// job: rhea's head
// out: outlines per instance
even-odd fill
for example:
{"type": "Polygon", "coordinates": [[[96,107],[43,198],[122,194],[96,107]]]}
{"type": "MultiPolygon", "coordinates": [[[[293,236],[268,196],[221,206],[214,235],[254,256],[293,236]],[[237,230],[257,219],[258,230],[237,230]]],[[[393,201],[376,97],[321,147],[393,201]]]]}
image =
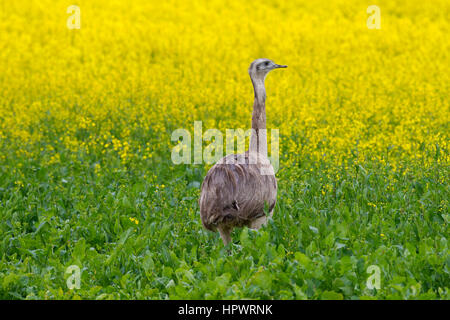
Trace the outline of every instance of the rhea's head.
{"type": "Polygon", "coordinates": [[[282,68],[287,68],[287,66],[285,65],[280,65],[273,62],[272,60],[264,58],[260,58],[252,62],[249,68],[249,74],[252,80],[254,80],[259,79],[264,80],[267,74],[271,71],[275,69],[282,68]]]}

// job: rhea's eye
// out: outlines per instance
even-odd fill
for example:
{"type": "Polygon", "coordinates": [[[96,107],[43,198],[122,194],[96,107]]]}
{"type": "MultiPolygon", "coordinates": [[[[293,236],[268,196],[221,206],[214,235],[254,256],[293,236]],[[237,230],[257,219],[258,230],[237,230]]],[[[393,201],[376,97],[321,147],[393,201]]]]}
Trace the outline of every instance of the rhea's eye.
{"type": "Polygon", "coordinates": [[[263,64],[266,66],[270,65],[269,64],[269,62],[267,61],[263,64]]]}

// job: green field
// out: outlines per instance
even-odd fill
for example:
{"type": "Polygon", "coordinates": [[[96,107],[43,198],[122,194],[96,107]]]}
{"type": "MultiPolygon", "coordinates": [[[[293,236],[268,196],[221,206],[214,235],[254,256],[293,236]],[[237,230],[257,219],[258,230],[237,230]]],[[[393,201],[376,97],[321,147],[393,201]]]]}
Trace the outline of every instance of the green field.
{"type": "Polygon", "coordinates": [[[339,168],[331,176],[325,164],[303,162],[280,170],[278,200],[273,220],[258,232],[247,229],[233,231],[235,240],[230,254],[225,250],[219,236],[203,230],[198,213],[198,184],[205,172],[199,167],[174,167],[170,165],[160,165],[151,169],[160,174],[158,179],[153,179],[144,163],[130,170],[119,166],[114,159],[106,160],[105,174],[100,176],[95,173],[95,159],[94,155],[77,163],[65,162],[49,168],[41,168],[38,161],[16,162],[24,174],[23,185],[17,187],[11,174],[2,166],[0,185],[1,214],[0,269],[0,298],[20,298],[159,299],[216,299],[229,298],[332,299],[384,298],[407,299],[449,298],[448,213],[448,187],[445,183],[444,168],[431,168],[425,172],[419,168],[393,174],[389,166],[380,167],[370,163],[339,168]],[[81,289],[67,290],[65,269],[74,263],[82,268],[81,289]],[[381,286],[380,290],[367,288],[367,267],[377,265],[381,271],[381,286]],[[329,191],[322,190],[324,185],[329,186],[329,191]]]}

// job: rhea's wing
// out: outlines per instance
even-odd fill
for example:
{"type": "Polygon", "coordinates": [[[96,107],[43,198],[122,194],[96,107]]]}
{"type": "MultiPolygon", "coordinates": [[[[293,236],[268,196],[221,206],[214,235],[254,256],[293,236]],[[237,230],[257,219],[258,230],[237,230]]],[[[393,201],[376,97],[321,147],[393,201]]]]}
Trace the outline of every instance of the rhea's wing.
{"type": "Polygon", "coordinates": [[[214,230],[217,225],[222,224],[227,224],[235,226],[239,226],[246,225],[253,220],[264,215],[264,207],[267,202],[270,211],[272,210],[276,200],[276,180],[274,175],[262,175],[259,166],[255,164],[249,163],[248,154],[230,155],[224,158],[211,168],[207,174],[202,185],[200,200],[200,209],[203,226],[210,230],[214,230]]]}
{"type": "Polygon", "coordinates": [[[208,172],[202,184],[200,200],[200,210],[202,222],[205,227],[210,230],[214,230],[218,224],[229,223],[236,220],[239,207],[238,206],[235,195],[237,190],[238,182],[231,170],[230,165],[215,164],[208,172]]]}

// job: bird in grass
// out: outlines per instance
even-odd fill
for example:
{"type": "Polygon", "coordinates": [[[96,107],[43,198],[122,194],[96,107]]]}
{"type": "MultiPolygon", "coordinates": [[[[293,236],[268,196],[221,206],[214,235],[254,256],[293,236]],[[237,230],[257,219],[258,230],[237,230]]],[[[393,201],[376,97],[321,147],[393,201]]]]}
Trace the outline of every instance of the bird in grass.
{"type": "Polygon", "coordinates": [[[268,159],[265,102],[266,98],[265,83],[265,78],[270,71],[280,68],[286,68],[287,66],[277,64],[270,60],[261,58],[252,62],[248,70],[254,89],[254,101],[252,119],[252,127],[250,139],[249,150],[241,154],[230,154],[218,161],[208,172],[201,186],[201,194],[199,199],[201,220],[204,227],[211,231],[219,231],[221,237],[225,246],[231,242],[231,233],[234,228],[245,226],[254,229],[258,229],[267,222],[268,216],[272,217],[277,195],[277,183],[273,168],[268,159]]]}

